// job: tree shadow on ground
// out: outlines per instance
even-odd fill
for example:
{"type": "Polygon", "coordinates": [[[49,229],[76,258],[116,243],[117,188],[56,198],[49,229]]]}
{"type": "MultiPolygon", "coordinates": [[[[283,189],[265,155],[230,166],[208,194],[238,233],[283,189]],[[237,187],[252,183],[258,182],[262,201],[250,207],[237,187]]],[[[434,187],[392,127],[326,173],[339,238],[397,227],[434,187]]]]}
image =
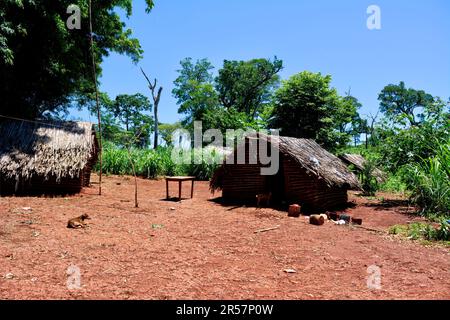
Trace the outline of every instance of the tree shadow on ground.
{"type": "Polygon", "coordinates": [[[404,214],[412,215],[413,214],[417,211],[415,207],[411,204],[409,200],[405,199],[384,199],[379,202],[375,203],[367,203],[363,204],[364,206],[369,208],[373,208],[374,210],[381,211],[389,209],[395,210],[397,212],[404,214]]]}

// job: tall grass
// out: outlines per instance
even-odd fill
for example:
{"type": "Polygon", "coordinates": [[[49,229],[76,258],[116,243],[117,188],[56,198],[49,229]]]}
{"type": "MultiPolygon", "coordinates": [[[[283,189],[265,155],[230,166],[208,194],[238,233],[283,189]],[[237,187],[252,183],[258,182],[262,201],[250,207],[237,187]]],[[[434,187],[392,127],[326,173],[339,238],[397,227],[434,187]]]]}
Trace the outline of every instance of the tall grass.
{"type": "MultiPolygon", "coordinates": [[[[189,164],[179,164],[172,160],[172,149],[161,147],[156,150],[152,149],[140,149],[134,148],[130,149],[131,157],[135,166],[136,175],[142,177],[152,179],[163,176],[186,175],[194,176],[201,180],[209,180],[223,158],[223,154],[218,150],[211,148],[200,150],[191,150],[191,157],[193,163],[189,164]]],[[[103,172],[106,174],[129,175],[133,174],[127,150],[109,143],[104,146],[103,151],[103,172]]],[[[95,170],[99,170],[98,165],[95,170]]]]}
{"type": "Polygon", "coordinates": [[[427,159],[423,159],[421,163],[408,165],[405,167],[404,180],[408,188],[411,192],[411,201],[421,208],[421,213],[427,215],[441,215],[446,216],[450,215],[450,144],[441,146],[435,157],[427,159]]]}
{"type": "Polygon", "coordinates": [[[383,182],[380,186],[380,190],[383,191],[394,193],[398,193],[405,194],[407,191],[407,187],[405,183],[403,181],[403,177],[398,173],[394,174],[389,174],[385,182],[383,182]]]}
{"type": "Polygon", "coordinates": [[[363,189],[363,195],[368,196],[374,196],[379,189],[379,184],[375,175],[374,176],[374,172],[377,168],[376,162],[373,158],[368,158],[364,164],[362,169],[360,175],[361,184],[363,189]]]}

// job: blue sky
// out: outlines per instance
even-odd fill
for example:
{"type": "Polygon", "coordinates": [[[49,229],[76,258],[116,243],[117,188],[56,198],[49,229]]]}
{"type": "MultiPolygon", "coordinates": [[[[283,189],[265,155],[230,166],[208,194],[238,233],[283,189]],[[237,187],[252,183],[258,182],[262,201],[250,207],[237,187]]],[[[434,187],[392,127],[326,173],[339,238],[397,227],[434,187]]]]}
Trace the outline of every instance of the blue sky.
{"type": "MultiPolygon", "coordinates": [[[[149,15],[144,12],[144,0],[135,1],[133,15],[126,22],[128,27],[132,28],[134,37],[139,39],[145,52],[143,60],[135,66],[128,57],[112,54],[104,60],[100,89],[106,92],[113,98],[118,94],[149,93],[146,83],[139,70],[141,65],[151,77],[157,77],[164,88],[159,110],[160,122],[174,122],[184,117],[177,113],[176,101],[171,94],[179,65],[179,61],[186,57],[195,59],[208,58],[218,70],[225,59],[247,60],[254,58],[270,58],[276,56],[284,61],[284,69],[280,74],[283,80],[296,73],[306,70],[332,75],[332,84],[342,95],[351,87],[351,93],[363,103],[362,114],[376,113],[378,106],[377,95],[385,85],[403,80],[407,86],[423,90],[447,100],[450,96],[450,1],[446,0],[276,0],[156,0],[155,8],[149,15]],[[366,25],[368,5],[377,4],[381,10],[381,30],[369,30],[366,25]]],[[[96,117],[73,111],[70,116],[94,121],[96,117]]]]}

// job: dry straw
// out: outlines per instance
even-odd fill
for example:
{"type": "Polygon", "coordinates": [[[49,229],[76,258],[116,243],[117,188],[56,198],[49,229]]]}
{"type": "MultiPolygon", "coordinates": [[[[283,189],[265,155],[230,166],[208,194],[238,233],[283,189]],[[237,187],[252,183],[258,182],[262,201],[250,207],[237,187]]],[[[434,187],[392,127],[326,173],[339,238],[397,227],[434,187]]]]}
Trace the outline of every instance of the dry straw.
{"type": "Polygon", "coordinates": [[[73,178],[79,176],[96,150],[97,146],[93,124],[88,122],[53,122],[49,123],[17,121],[6,121],[0,123],[0,173],[2,177],[25,180],[29,180],[36,175],[45,178],[52,176],[58,181],[62,178],[68,177],[73,178]]]}

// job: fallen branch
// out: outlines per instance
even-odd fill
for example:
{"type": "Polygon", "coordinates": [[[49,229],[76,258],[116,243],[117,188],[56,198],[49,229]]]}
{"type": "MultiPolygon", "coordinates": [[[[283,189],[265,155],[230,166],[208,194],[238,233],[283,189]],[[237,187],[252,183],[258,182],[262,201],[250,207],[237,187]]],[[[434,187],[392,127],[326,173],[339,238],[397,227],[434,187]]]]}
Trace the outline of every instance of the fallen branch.
{"type": "Polygon", "coordinates": [[[269,231],[274,230],[279,228],[280,227],[278,224],[278,226],[267,228],[254,231],[254,233],[260,233],[269,231]]]}
{"type": "Polygon", "coordinates": [[[351,225],[356,228],[360,228],[365,230],[379,233],[383,233],[383,234],[387,232],[382,230],[370,228],[358,225],[351,225]]]}

